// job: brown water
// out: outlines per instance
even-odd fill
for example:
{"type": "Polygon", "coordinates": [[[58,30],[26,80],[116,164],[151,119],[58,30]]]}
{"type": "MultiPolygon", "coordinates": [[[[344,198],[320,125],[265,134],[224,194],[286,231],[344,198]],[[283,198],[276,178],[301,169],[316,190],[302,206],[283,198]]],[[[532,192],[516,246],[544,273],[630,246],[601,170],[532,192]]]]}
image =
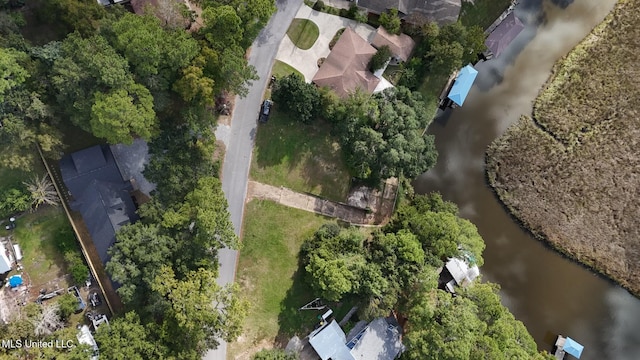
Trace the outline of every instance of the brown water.
{"type": "Polygon", "coordinates": [[[556,334],[569,335],[585,346],[582,359],[613,359],[640,360],[640,301],[621,288],[551,250],[522,230],[505,211],[485,182],[484,156],[487,145],[523,114],[531,112],[532,103],[542,85],[546,80],[555,61],[569,51],[596,25],[602,20],[615,4],[615,0],[577,0],[564,9],[537,1],[522,1],[515,12],[522,20],[531,22],[500,58],[475,66],[480,71],[476,82],[463,107],[440,116],[429,128],[429,133],[435,135],[439,156],[436,167],[415,180],[416,190],[421,193],[439,191],[445,198],[458,204],[462,215],[476,224],[487,245],[484,255],[485,264],[481,270],[485,279],[502,285],[503,302],[527,327],[535,339],[540,350],[550,350],[556,334]],[[538,26],[534,20],[544,13],[544,21],[538,26]]]}

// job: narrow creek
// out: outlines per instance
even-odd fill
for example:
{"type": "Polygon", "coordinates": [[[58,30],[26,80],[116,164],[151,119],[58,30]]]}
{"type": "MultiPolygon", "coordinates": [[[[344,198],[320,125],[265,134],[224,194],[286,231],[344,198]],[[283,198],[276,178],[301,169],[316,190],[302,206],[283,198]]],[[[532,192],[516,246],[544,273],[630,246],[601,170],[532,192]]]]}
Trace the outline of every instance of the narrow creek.
{"type": "Polygon", "coordinates": [[[520,1],[515,13],[527,26],[500,58],[476,65],[479,72],[476,82],[463,107],[440,115],[427,131],[435,136],[439,157],[436,167],[419,177],[414,184],[418,193],[437,191],[460,207],[461,215],[475,223],[487,246],[484,254],[483,279],[501,284],[503,302],[526,326],[535,339],[540,350],[551,350],[556,333],[570,336],[586,346],[581,359],[609,359],[640,360],[640,300],[630,295],[627,291],[578,264],[563,257],[532,237],[516,223],[504,209],[485,181],[484,158],[486,147],[522,114],[529,114],[534,100],[540,88],[547,79],[556,60],[563,56],[596,26],[614,6],[616,0],[591,0],[557,1],[562,7],[544,1],[520,1]]]}

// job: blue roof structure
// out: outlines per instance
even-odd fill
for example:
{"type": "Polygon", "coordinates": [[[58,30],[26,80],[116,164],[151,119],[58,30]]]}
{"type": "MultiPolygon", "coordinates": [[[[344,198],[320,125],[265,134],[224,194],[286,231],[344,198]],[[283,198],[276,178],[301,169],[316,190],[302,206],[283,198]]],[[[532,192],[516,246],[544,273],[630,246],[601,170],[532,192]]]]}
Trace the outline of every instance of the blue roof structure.
{"type": "Polygon", "coordinates": [[[459,106],[462,106],[473,84],[478,73],[471,64],[470,64],[461,69],[448,95],[449,99],[459,106]]]}
{"type": "Polygon", "coordinates": [[[10,276],[9,283],[10,287],[13,288],[22,285],[23,281],[22,276],[20,275],[15,275],[11,277],[10,276]]]}
{"type": "Polygon", "coordinates": [[[564,345],[563,350],[567,353],[579,359],[583,350],[584,346],[580,344],[574,340],[569,337],[567,337],[564,345]]]}

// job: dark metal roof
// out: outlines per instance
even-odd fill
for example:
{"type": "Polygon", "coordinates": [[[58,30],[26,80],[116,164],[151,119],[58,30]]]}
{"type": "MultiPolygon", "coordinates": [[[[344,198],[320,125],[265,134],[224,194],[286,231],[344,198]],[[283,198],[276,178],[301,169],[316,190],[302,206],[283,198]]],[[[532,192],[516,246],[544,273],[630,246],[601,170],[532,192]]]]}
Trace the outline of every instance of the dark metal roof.
{"type": "Polygon", "coordinates": [[[121,227],[138,219],[135,205],[130,195],[133,189],[130,182],[124,180],[109,147],[98,145],[63,157],[60,161],[60,168],[63,180],[71,195],[70,207],[74,210],[80,212],[86,225],[101,260],[104,264],[110,259],[107,250],[115,241],[116,231],[121,227]]]}

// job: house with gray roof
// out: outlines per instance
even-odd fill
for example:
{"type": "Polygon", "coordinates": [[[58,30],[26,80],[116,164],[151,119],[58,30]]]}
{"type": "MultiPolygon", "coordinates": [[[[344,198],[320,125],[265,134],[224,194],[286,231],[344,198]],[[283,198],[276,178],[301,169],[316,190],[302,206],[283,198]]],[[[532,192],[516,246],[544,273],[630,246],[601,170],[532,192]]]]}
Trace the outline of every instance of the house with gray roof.
{"type": "Polygon", "coordinates": [[[380,14],[394,8],[398,10],[400,18],[409,22],[413,22],[419,18],[437,23],[443,25],[457,21],[461,8],[462,0],[356,0],[357,6],[366,10],[371,13],[380,14]]]}
{"type": "Polygon", "coordinates": [[[309,342],[322,360],[391,360],[395,359],[405,350],[401,340],[401,336],[402,330],[394,318],[377,318],[367,325],[350,339],[346,339],[345,335],[338,323],[334,320],[324,325],[309,335],[309,342]]]}
{"type": "Polygon", "coordinates": [[[121,227],[138,220],[135,203],[132,194],[134,189],[130,180],[123,178],[122,174],[110,147],[106,145],[98,145],[75,152],[62,158],[59,163],[62,179],[68,190],[69,202],[71,209],[80,213],[87,228],[100,259],[104,263],[109,262],[108,248],[115,243],[116,233],[121,227]]]}

